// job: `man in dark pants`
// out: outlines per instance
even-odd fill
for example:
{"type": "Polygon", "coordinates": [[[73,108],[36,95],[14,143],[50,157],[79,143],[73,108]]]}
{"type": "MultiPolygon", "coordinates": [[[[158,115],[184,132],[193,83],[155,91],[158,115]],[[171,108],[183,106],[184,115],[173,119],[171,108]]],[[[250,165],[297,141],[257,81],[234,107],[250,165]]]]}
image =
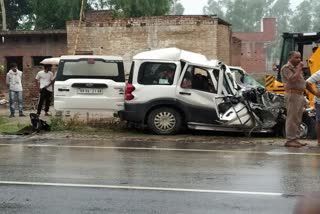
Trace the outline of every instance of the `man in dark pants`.
{"type": "Polygon", "coordinates": [[[45,103],[45,116],[49,116],[49,109],[52,97],[53,92],[53,88],[54,76],[52,72],[51,71],[52,66],[50,65],[44,65],[44,70],[38,72],[36,78],[40,84],[40,99],[38,104],[37,113],[39,115],[41,114],[42,106],[43,108],[43,103],[45,103]]]}
{"type": "Polygon", "coordinates": [[[290,52],[288,57],[289,59],[287,64],[282,67],[281,71],[281,75],[282,81],[284,85],[285,91],[285,99],[287,112],[286,125],[286,136],[287,142],[286,140],[285,146],[292,147],[299,147],[307,145],[299,142],[298,139],[300,135],[300,130],[299,128],[302,121],[302,117],[305,104],[304,92],[306,88],[306,82],[303,75],[303,65],[301,61],[301,53],[295,51],[290,52]]]}

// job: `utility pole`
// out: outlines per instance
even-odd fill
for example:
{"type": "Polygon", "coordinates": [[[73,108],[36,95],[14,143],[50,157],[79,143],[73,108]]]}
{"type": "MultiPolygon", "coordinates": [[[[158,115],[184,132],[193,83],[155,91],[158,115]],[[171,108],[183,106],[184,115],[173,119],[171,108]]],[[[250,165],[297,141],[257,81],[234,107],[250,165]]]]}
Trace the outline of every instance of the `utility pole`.
{"type": "Polygon", "coordinates": [[[75,41],[75,45],[73,53],[74,56],[76,54],[77,46],[78,46],[78,42],[80,35],[81,26],[83,19],[84,12],[84,8],[86,4],[87,0],[81,0],[81,7],[80,11],[79,22],[77,32],[75,41]]]}
{"type": "Polygon", "coordinates": [[[1,12],[2,16],[2,30],[5,31],[7,30],[6,19],[6,14],[4,0],[0,0],[1,11],[2,13],[1,12]]]}

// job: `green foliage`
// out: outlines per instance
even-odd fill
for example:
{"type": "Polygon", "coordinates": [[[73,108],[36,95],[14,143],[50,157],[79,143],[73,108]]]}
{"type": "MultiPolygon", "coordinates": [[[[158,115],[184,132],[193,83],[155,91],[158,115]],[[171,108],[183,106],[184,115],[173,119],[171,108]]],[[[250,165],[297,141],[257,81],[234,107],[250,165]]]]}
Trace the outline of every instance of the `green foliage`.
{"type": "Polygon", "coordinates": [[[50,123],[51,131],[68,131],[81,132],[86,131],[84,132],[91,131],[89,132],[96,131],[109,129],[112,130],[120,130],[125,128],[126,127],[124,123],[119,121],[119,120],[112,118],[113,119],[107,118],[87,118],[86,120],[79,118],[81,117],[77,114],[70,118],[54,117],[50,118],[50,123]]]}
{"type": "Polygon", "coordinates": [[[12,134],[16,133],[23,128],[29,126],[28,124],[17,123],[15,120],[10,120],[7,118],[0,116],[0,133],[7,134],[12,134]]]}
{"type": "Polygon", "coordinates": [[[96,10],[101,10],[108,9],[109,6],[107,0],[87,0],[88,5],[91,5],[92,8],[96,10]]]}
{"type": "Polygon", "coordinates": [[[312,19],[312,31],[314,31],[319,32],[320,30],[320,14],[319,16],[320,8],[320,1],[316,0],[310,0],[311,2],[312,8],[311,13],[312,17],[311,21],[312,19]]]}
{"type": "Polygon", "coordinates": [[[181,3],[180,4],[179,0],[173,0],[172,3],[170,14],[173,15],[183,15],[185,9],[181,3]]]}
{"type": "Polygon", "coordinates": [[[65,29],[65,22],[69,20],[79,19],[81,4],[81,0],[67,0],[69,1],[61,0],[29,0],[28,3],[30,10],[27,23],[31,24],[35,30],[50,29],[65,29]]]}
{"type": "Polygon", "coordinates": [[[299,5],[298,6],[294,12],[294,14],[292,18],[291,19],[292,31],[297,32],[308,32],[311,30],[312,26],[312,21],[311,23],[312,18],[312,14],[309,12],[313,10],[311,2],[307,0],[305,0],[299,5]]]}
{"type": "Polygon", "coordinates": [[[289,0],[208,0],[207,6],[204,7],[204,14],[215,14],[232,24],[233,32],[248,32],[259,31],[261,26],[261,20],[265,17],[275,17],[277,22],[277,37],[275,41],[268,46],[267,51],[270,61],[276,61],[279,57],[282,40],[281,36],[283,32],[303,32],[314,31],[318,32],[320,28],[320,18],[319,14],[320,8],[320,1],[316,0],[304,0],[298,5],[296,9],[292,10],[290,5],[291,1],[289,0]]]}
{"type": "Polygon", "coordinates": [[[107,4],[110,9],[114,10],[115,15],[117,16],[132,17],[153,16],[158,16],[168,14],[170,11],[171,6],[172,2],[171,0],[160,0],[162,1],[156,0],[107,0],[107,4]]]}
{"type": "Polygon", "coordinates": [[[51,117],[50,120],[50,125],[51,131],[62,131],[66,130],[66,125],[64,121],[61,117],[51,117]]]}
{"type": "Polygon", "coordinates": [[[222,18],[231,23],[234,31],[256,31],[260,29],[261,24],[261,20],[268,12],[271,8],[272,3],[276,0],[254,0],[256,1],[248,0],[209,0],[207,4],[203,10],[205,14],[213,15],[217,15],[218,17],[222,18]]]}
{"type": "MultiPolygon", "coordinates": [[[[19,21],[24,15],[28,14],[29,9],[27,4],[28,0],[4,0],[6,11],[7,29],[9,30],[13,30],[17,29],[19,25],[19,21]]],[[[2,22],[2,18],[0,15],[0,23],[2,22]]],[[[0,11],[1,13],[1,9],[0,11]]]]}
{"type": "Polygon", "coordinates": [[[0,73],[1,75],[4,71],[4,67],[1,63],[0,65],[0,73]]]}

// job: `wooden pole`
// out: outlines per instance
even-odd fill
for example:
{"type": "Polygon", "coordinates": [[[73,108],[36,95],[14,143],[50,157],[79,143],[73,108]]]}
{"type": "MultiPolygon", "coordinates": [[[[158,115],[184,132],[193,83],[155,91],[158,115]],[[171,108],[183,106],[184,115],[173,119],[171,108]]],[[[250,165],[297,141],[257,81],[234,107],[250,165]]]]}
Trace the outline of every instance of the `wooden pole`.
{"type": "Polygon", "coordinates": [[[79,37],[81,26],[82,21],[83,17],[84,5],[85,0],[82,0],[81,2],[81,6],[80,13],[79,22],[76,36],[75,45],[73,55],[77,54],[76,53],[78,43],[79,37]]]}

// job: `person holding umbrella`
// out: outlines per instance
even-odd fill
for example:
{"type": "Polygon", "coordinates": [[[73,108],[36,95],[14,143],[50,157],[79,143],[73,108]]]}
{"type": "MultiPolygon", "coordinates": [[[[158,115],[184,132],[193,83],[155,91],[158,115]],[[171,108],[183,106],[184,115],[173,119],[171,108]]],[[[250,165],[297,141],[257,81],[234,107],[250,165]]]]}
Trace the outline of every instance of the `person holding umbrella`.
{"type": "Polygon", "coordinates": [[[44,112],[45,110],[45,116],[50,116],[48,112],[49,112],[50,104],[52,99],[53,91],[54,76],[52,72],[51,71],[52,65],[50,64],[45,64],[44,66],[44,70],[38,72],[36,76],[36,80],[39,82],[40,86],[40,97],[37,109],[37,115],[39,116],[43,107],[44,102],[45,103],[45,107],[44,112]]]}

